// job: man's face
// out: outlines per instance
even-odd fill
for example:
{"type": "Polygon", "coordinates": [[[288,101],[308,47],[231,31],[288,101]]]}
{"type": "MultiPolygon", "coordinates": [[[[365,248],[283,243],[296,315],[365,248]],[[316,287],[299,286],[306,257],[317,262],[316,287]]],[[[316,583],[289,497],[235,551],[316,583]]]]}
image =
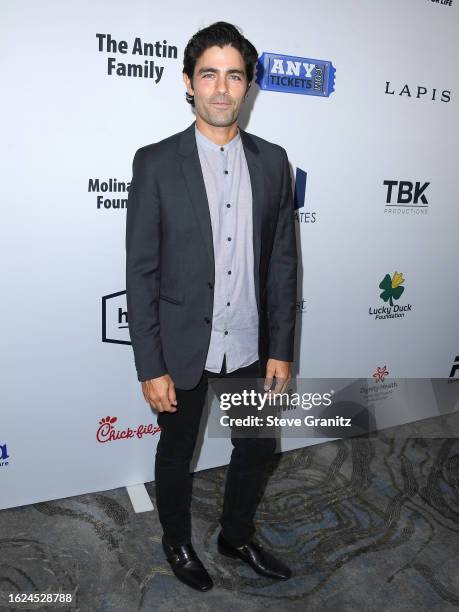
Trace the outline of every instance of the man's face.
{"type": "Polygon", "coordinates": [[[244,61],[239,51],[231,46],[227,45],[222,48],[215,46],[208,48],[199,58],[196,63],[192,83],[184,72],[183,77],[189,94],[194,95],[195,109],[198,116],[208,124],[217,127],[226,127],[232,125],[236,120],[247,90],[247,79],[244,61]]]}

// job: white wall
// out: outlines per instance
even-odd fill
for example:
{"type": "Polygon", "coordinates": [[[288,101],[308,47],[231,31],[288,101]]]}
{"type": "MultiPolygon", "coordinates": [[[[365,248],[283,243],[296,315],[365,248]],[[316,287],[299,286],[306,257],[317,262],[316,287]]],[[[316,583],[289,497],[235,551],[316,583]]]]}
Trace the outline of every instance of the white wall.
{"type": "MultiPolygon", "coordinates": [[[[157,422],[140,391],[127,331],[117,325],[118,306],[125,309],[125,295],[102,299],[125,290],[124,261],[125,209],[97,209],[97,193],[88,192],[89,179],[129,181],[134,150],[185,128],[193,121],[181,78],[184,45],[197,29],[221,19],[238,24],[259,51],[331,61],[336,69],[335,91],[328,97],[261,91],[256,85],[241,123],[247,130],[287,148],[293,173],[297,167],[308,172],[305,207],[298,210],[311,221],[296,223],[302,261],[298,300],[305,300],[306,311],[298,313],[298,377],[371,377],[376,368],[386,365],[391,377],[447,377],[459,348],[457,250],[458,216],[456,180],[458,113],[458,3],[447,6],[427,1],[311,0],[254,3],[235,0],[222,10],[205,0],[178,4],[144,0],[65,3],[51,0],[17,2],[4,0],[0,8],[2,151],[1,222],[2,320],[0,455],[0,508],[8,507],[153,480],[157,434],[102,443],[95,437],[101,418],[115,417],[117,431],[157,422]],[[130,54],[99,52],[96,32],[127,41],[130,50],[136,36],[146,42],[165,41],[178,48],[178,59],[148,58],[164,69],[160,80],[107,75],[108,61],[143,64],[146,58],[130,54]],[[386,274],[403,273],[405,291],[396,304],[412,305],[403,318],[375,321],[368,309],[383,306],[378,285],[386,274]],[[429,182],[426,209],[387,209],[385,180],[429,182]],[[102,305],[106,305],[106,333],[116,343],[102,341],[102,305]],[[426,88],[427,93],[416,99],[417,86],[426,88]],[[407,83],[411,95],[398,95],[407,83]]],[[[205,443],[196,469],[227,463],[230,445],[210,438],[205,443]]],[[[282,448],[306,445],[313,440],[288,439],[282,448]]],[[[107,193],[104,197],[127,197],[127,193],[107,193]]]]}

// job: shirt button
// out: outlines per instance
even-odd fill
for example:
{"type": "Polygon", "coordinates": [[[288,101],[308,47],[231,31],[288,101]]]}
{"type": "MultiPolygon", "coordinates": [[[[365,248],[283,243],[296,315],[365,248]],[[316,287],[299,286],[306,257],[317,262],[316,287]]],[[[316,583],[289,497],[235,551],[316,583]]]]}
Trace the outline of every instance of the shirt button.
{"type": "Polygon", "coordinates": [[[220,147],[220,150],[223,151],[224,151],[224,147],[220,147]]]}
{"type": "Polygon", "coordinates": [[[231,270],[229,270],[228,273],[228,275],[231,275],[231,270]]]}
{"type": "Polygon", "coordinates": [[[227,335],[228,333],[228,331],[225,331],[224,334],[227,335]]]}
{"type": "Polygon", "coordinates": [[[226,204],[227,208],[231,207],[231,204],[228,203],[226,204]]]}
{"type": "Polygon", "coordinates": [[[230,306],[230,302],[228,301],[226,305],[229,306],[230,306]]]}
{"type": "Polygon", "coordinates": [[[232,238],[231,237],[227,237],[227,240],[230,241],[231,241],[232,238]]]}
{"type": "Polygon", "coordinates": [[[227,174],[228,174],[228,170],[225,170],[224,173],[227,174]]]}

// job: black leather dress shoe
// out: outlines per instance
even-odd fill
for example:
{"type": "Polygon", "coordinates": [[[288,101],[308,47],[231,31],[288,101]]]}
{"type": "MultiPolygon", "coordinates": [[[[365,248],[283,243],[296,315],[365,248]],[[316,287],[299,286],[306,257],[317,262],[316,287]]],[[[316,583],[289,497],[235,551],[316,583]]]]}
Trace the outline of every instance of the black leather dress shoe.
{"type": "Polygon", "coordinates": [[[210,576],[202,563],[198,557],[191,543],[187,543],[179,546],[170,546],[165,540],[163,535],[162,541],[163,549],[174,573],[178,579],[194,589],[201,591],[206,591],[212,588],[213,582],[210,576]]]}
{"type": "Polygon", "coordinates": [[[266,550],[258,543],[253,540],[247,544],[239,547],[233,547],[225,540],[220,532],[217,539],[218,551],[225,556],[236,559],[240,559],[252,567],[257,573],[270,578],[282,580],[286,580],[291,577],[292,573],[290,569],[283,563],[266,550]]]}

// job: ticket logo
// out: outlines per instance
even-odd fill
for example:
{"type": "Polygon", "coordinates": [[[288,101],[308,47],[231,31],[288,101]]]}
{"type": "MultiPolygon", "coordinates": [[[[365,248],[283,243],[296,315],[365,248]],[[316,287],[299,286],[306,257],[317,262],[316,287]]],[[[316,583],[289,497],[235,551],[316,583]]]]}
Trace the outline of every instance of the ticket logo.
{"type": "Polygon", "coordinates": [[[335,69],[330,61],[321,60],[263,52],[258,60],[256,82],[260,88],[264,90],[328,97],[334,91],[335,79],[335,69]]]}

